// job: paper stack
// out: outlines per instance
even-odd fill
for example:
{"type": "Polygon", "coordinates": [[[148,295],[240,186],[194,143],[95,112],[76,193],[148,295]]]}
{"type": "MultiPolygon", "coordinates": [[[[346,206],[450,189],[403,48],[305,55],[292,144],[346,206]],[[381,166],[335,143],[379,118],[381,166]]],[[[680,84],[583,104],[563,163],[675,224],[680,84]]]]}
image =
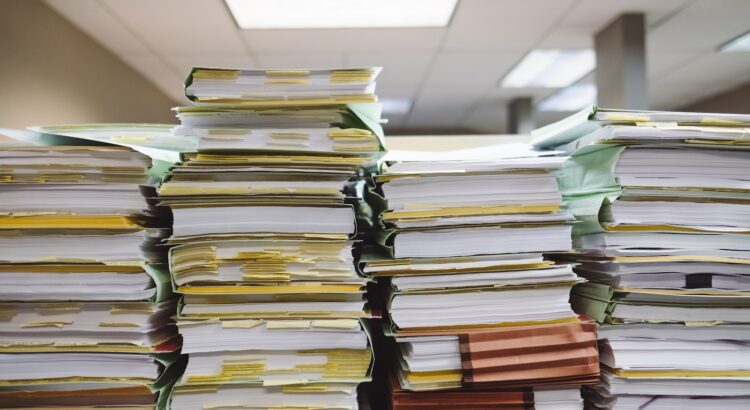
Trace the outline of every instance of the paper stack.
{"type": "Polygon", "coordinates": [[[0,407],[19,408],[63,407],[68,408],[91,408],[102,405],[124,408],[152,408],[165,402],[179,364],[173,366],[180,343],[172,317],[176,306],[163,262],[163,255],[155,245],[168,234],[168,223],[154,203],[155,191],[146,187],[151,159],[128,148],[108,146],[33,146],[20,144],[12,147],[0,147],[0,403],[0,407]]]}
{"type": "Polygon", "coordinates": [[[233,408],[357,408],[357,385],[368,379],[373,355],[361,318],[368,315],[364,293],[367,280],[357,275],[351,255],[356,232],[356,181],[360,168],[375,162],[383,150],[380,109],[372,92],[379,69],[307,70],[233,70],[194,68],[186,82],[186,95],[199,105],[176,109],[181,124],[174,130],[175,135],[197,139],[197,149],[186,153],[159,190],[160,203],[171,207],[174,217],[170,269],[176,291],[184,295],[178,313],[178,325],[184,340],[183,353],[190,355],[187,368],[174,392],[171,406],[178,409],[233,408]]]}
{"type": "MultiPolygon", "coordinates": [[[[549,394],[563,408],[581,408],[579,385],[598,379],[598,361],[594,323],[579,320],[568,302],[571,287],[579,280],[569,264],[557,264],[544,257],[543,253],[568,251],[571,247],[569,214],[561,209],[561,197],[552,171],[559,167],[563,159],[558,157],[503,158],[502,146],[442,154],[434,152],[393,153],[368,191],[368,201],[381,228],[377,245],[361,256],[362,271],[379,279],[390,319],[384,330],[397,344],[391,379],[391,405],[397,409],[408,409],[428,400],[436,408],[446,408],[447,402],[464,409],[501,405],[507,400],[521,400],[519,406],[536,402],[531,396],[523,396],[521,388],[555,387],[549,394]],[[417,394],[413,392],[458,389],[449,393],[417,394]],[[516,393],[500,393],[496,390],[514,388],[516,393]]],[[[545,400],[540,392],[538,406],[545,400]]]]}
{"type": "Polygon", "coordinates": [[[572,303],[576,311],[595,319],[602,325],[599,335],[603,372],[601,385],[586,390],[585,397],[591,408],[633,409],[642,407],[691,409],[706,408],[737,409],[750,407],[750,198],[750,141],[747,134],[750,116],[744,115],[608,110],[593,107],[563,121],[536,131],[538,148],[560,147],[574,154],[564,165],[559,181],[567,205],[580,222],[576,226],[574,243],[578,252],[568,259],[580,263],[574,270],[591,282],[575,286],[572,303]]]}

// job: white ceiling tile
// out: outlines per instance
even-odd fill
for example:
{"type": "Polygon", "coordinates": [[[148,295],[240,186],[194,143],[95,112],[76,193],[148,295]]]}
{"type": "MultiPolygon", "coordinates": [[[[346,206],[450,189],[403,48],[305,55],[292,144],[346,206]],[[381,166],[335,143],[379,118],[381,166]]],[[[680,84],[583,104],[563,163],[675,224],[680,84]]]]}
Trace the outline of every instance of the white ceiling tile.
{"type": "Polygon", "coordinates": [[[430,87],[437,87],[478,88],[484,89],[495,86],[502,77],[525,55],[520,52],[507,52],[503,53],[493,52],[485,52],[483,53],[442,53],[438,55],[427,76],[426,85],[430,87]]]}
{"type": "Polygon", "coordinates": [[[650,94],[650,102],[653,109],[676,109],[711,96],[734,88],[750,81],[750,53],[712,53],[703,56],[668,70],[658,77],[650,80],[649,88],[650,94]]]}
{"type": "Polygon", "coordinates": [[[254,58],[244,53],[224,53],[220,54],[212,53],[190,53],[186,54],[167,54],[163,56],[172,67],[186,76],[192,67],[207,67],[248,69],[257,68],[260,66],[254,58]]]}
{"type": "Polygon", "coordinates": [[[625,1],[619,0],[580,0],[565,17],[560,23],[560,26],[569,27],[589,28],[593,29],[592,34],[604,27],[620,14],[631,12],[645,12],[647,25],[655,24],[678,10],[686,4],[688,0],[629,0],[625,1]]]}
{"type": "Polygon", "coordinates": [[[257,55],[256,58],[260,67],[264,69],[275,68],[287,68],[291,69],[312,68],[332,68],[341,67],[345,64],[343,54],[324,54],[304,55],[292,54],[290,55],[257,55]]]}
{"type": "Polygon", "coordinates": [[[88,0],[46,0],[46,4],[77,26],[92,38],[115,53],[146,53],[148,50],[144,44],[106,9],[96,2],[88,0]]]}
{"type": "Polygon", "coordinates": [[[346,65],[349,67],[360,67],[379,66],[384,68],[377,79],[378,87],[417,84],[423,79],[433,56],[432,54],[418,53],[363,53],[349,53],[345,55],[346,65]]]}
{"type": "Polygon", "coordinates": [[[525,52],[541,40],[546,32],[552,28],[555,23],[575,2],[571,0],[526,0],[522,1],[512,0],[466,0],[460,2],[452,20],[449,31],[444,44],[444,50],[451,51],[501,50],[525,52]]]}
{"type": "Polygon", "coordinates": [[[746,80],[750,74],[750,53],[711,53],[695,59],[686,64],[682,64],[653,79],[652,83],[662,83],[678,84],[687,87],[700,89],[710,85],[724,85],[728,87],[740,84],[746,80]]]}
{"type": "Polygon", "coordinates": [[[117,15],[141,40],[147,42],[152,50],[163,53],[187,53],[196,52],[219,53],[242,53],[246,51],[237,27],[222,0],[99,0],[101,4],[117,15]]]}
{"type": "Polygon", "coordinates": [[[264,54],[287,54],[291,53],[309,55],[320,53],[345,52],[350,53],[377,52],[386,53],[414,51],[422,53],[430,53],[438,48],[442,37],[446,30],[441,28],[400,28],[396,29],[323,29],[309,30],[305,29],[295,30],[241,30],[241,34],[253,52],[264,54]]]}
{"type": "Polygon", "coordinates": [[[150,54],[129,54],[120,56],[128,65],[137,71],[154,84],[158,88],[178,104],[187,104],[188,100],[184,97],[183,88],[183,77],[177,74],[161,59],[150,54]]]}
{"type": "Polygon", "coordinates": [[[542,49],[549,48],[578,49],[594,48],[592,29],[587,27],[557,26],[539,43],[534,47],[542,49]]]}
{"type": "Polygon", "coordinates": [[[725,42],[737,36],[742,34],[750,29],[750,1],[744,0],[697,0],[674,16],[649,32],[648,41],[648,48],[655,51],[674,50],[712,51],[725,42]]]}
{"type": "Polygon", "coordinates": [[[649,50],[647,50],[646,60],[648,77],[651,78],[658,78],[667,75],[675,69],[685,64],[686,64],[700,56],[700,53],[692,52],[689,51],[685,52],[676,51],[678,52],[666,51],[660,52],[649,50]]]}

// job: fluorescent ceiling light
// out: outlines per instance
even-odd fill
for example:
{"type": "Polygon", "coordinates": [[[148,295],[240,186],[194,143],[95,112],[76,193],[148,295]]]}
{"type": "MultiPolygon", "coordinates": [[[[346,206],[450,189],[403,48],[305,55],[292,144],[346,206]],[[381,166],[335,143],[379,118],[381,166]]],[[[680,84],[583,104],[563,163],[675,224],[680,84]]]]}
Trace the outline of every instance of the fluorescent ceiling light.
{"type": "Polygon", "coordinates": [[[411,108],[412,104],[412,100],[407,98],[380,98],[379,100],[382,104],[382,110],[384,114],[404,114],[408,113],[411,108]]]}
{"type": "Polygon", "coordinates": [[[446,27],[450,21],[458,0],[225,0],[239,27],[243,29],[316,29],[339,28],[384,28],[407,27],[446,27]]]}
{"type": "Polygon", "coordinates": [[[565,112],[578,111],[586,107],[596,103],[597,91],[595,84],[586,82],[587,83],[577,83],[560,90],[549,96],[538,103],[537,107],[539,111],[546,111],[565,112]]]}
{"type": "Polygon", "coordinates": [[[502,79],[501,86],[507,88],[554,88],[565,87],[574,83],[593,70],[596,64],[594,51],[590,49],[572,49],[568,50],[556,49],[537,49],[530,52],[502,79]]]}
{"type": "Polygon", "coordinates": [[[719,51],[724,52],[750,52],[750,30],[742,35],[739,36],[723,44],[719,47],[719,51]]]}

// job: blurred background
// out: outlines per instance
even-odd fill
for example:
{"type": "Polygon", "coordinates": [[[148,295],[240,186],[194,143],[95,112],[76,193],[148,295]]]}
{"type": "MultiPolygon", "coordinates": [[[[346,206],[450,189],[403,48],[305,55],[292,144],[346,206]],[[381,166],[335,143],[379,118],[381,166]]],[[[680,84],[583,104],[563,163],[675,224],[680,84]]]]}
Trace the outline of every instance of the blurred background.
{"type": "Polygon", "coordinates": [[[530,128],[554,121],[597,101],[604,107],[750,113],[750,0],[401,0],[395,1],[293,0],[0,0],[0,125],[10,128],[45,123],[105,122],[176,122],[170,107],[188,103],[182,94],[182,80],[192,66],[243,68],[312,68],[384,66],[376,90],[384,105],[387,135],[527,133],[530,128]]]}

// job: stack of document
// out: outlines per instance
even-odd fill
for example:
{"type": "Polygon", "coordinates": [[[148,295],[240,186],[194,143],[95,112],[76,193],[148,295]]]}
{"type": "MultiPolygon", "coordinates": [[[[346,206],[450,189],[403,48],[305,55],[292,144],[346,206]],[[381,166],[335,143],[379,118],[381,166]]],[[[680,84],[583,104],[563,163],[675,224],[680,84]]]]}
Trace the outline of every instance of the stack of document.
{"type": "Polygon", "coordinates": [[[324,70],[233,70],[196,68],[189,74],[184,92],[197,106],[176,108],[180,122],[173,134],[197,141],[195,150],[185,152],[159,189],[160,204],[171,207],[174,219],[169,258],[173,286],[183,297],[178,310],[178,324],[189,363],[174,392],[171,405],[181,409],[227,407],[357,408],[357,385],[369,378],[373,352],[360,319],[369,316],[364,295],[367,279],[357,274],[352,253],[356,234],[357,181],[362,167],[374,165],[383,151],[380,106],[374,102],[374,80],[380,69],[324,70]]]}
{"type": "MultiPolygon", "coordinates": [[[[553,173],[565,159],[558,157],[530,156],[504,159],[501,146],[441,154],[420,152],[400,153],[386,158],[386,165],[368,189],[368,202],[380,228],[376,243],[360,258],[360,269],[380,282],[388,314],[387,333],[397,345],[391,394],[407,401],[419,399],[420,395],[410,396],[408,392],[463,388],[476,390],[553,386],[569,389],[577,398],[579,385],[598,380],[595,326],[578,318],[568,302],[571,287],[580,280],[567,263],[556,264],[543,255],[548,252],[565,252],[571,249],[570,215],[562,209],[562,202],[553,173]]],[[[457,400],[474,400],[472,394],[453,392],[457,400]]]]}
{"type": "Polygon", "coordinates": [[[750,401],[750,207],[750,142],[748,131],[750,116],[745,115],[609,110],[592,107],[563,121],[535,131],[537,147],[562,149],[572,153],[558,180],[567,205],[579,222],[575,227],[575,252],[564,259],[578,264],[574,271],[591,282],[575,286],[571,303],[577,311],[603,324],[599,336],[603,373],[601,385],[586,390],[586,401],[594,408],[748,408],[750,401]]]}
{"type": "Polygon", "coordinates": [[[128,148],[111,146],[34,146],[19,144],[0,148],[0,401],[5,408],[64,406],[87,408],[103,405],[123,408],[150,408],[165,403],[179,365],[172,366],[181,343],[172,318],[176,308],[164,262],[165,255],[156,246],[168,233],[168,220],[155,204],[155,189],[147,187],[150,158],[128,148]]]}

